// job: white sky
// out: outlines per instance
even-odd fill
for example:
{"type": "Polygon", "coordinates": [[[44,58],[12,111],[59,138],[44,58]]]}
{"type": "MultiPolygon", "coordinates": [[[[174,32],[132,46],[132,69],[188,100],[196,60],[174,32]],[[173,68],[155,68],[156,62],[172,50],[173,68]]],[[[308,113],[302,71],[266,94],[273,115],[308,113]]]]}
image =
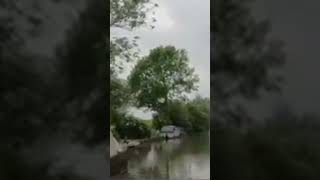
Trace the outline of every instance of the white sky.
{"type": "MultiPolygon", "coordinates": [[[[141,55],[148,55],[149,50],[161,45],[173,45],[178,48],[186,49],[190,58],[190,63],[195,69],[196,74],[200,76],[199,88],[198,92],[194,93],[193,95],[197,93],[205,97],[210,97],[210,0],[153,0],[160,5],[155,11],[155,17],[157,21],[154,29],[146,28],[142,28],[132,32],[127,32],[111,31],[111,35],[126,33],[126,35],[136,36],[140,36],[139,47],[141,51],[141,55]]],[[[151,113],[135,109],[131,111],[134,115],[144,119],[151,119],[151,113]]],[[[133,63],[126,68],[126,70],[122,76],[125,79],[134,65],[133,63]]]]}

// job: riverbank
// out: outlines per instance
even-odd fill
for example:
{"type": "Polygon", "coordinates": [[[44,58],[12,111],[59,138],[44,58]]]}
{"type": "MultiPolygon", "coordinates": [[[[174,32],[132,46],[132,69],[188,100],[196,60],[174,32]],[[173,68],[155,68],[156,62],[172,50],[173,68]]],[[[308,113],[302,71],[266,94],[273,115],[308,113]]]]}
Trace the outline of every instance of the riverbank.
{"type": "Polygon", "coordinates": [[[126,179],[203,179],[209,179],[210,169],[210,144],[207,136],[190,135],[186,137],[172,139],[166,141],[162,138],[159,140],[149,140],[133,148],[128,149],[126,152],[122,153],[111,159],[110,163],[111,165],[110,172],[111,178],[126,179]]]}
{"type": "MultiPolygon", "coordinates": [[[[122,140],[121,139],[119,143],[114,137],[114,140],[112,141],[116,141],[116,146],[114,147],[110,146],[111,149],[117,153],[111,154],[110,152],[110,158],[112,159],[116,157],[116,156],[120,156],[130,149],[132,149],[136,148],[145,144],[156,142],[163,140],[165,140],[165,138],[161,136],[157,136],[155,137],[143,139],[136,139],[122,140]]],[[[185,134],[177,137],[171,138],[168,139],[179,139],[186,136],[191,136],[185,134]]],[[[198,135],[203,133],[194,133],[193,135],[197,136],[198,135]]],[[[111,150],[110,151],[111,153],[111,150]]]]}
{"type": "Polygon", "coordinates": [[[126,143],[122,142],[119,143],[119,144],[121,148],[122,149],[115,154],[116,155],[111,156],[111,159],[117,157],[115,156],[119,156],[125,153],[130,149],[133,149],[143,145],[146,144],[163,140],[165,138],[161,137],[153,137],[155,138],[141,139],[137,139],[127,140],[127,142],[126,143]]]}
{"type": "MultiPolygon", "coordinates": [[[[117,170],[126,170],[126,165],[127,167],[126,160],[128,159],[137,152],[143,152],[147,153],[147,151],[145,151],[151,144],[156,143],[160,143],[166,140],[165,139],[164,137],[158,136],[160,137],[155,137],[146,139],[132,140],[127,140],[127,143],[120,143],[121,147],[123,150],[115,155],[115,156],[110,157],[110,161],[112,162],[112,167],[117,167],[112,169],[110,173],[112,174],[110,175],[116,174],[120,174],[122,173],[117,170]]],[[[187,136],[182,136],[168,139],[171,140],[178,139],[182,139],[190,136],[191,135],[187,136]]],[[[194,136],[198,136],[200,134],[194,134],[194,136]]]]}
{"type": "Polygon", "coordinates": [[[127,139],[128,143],[120,143],[122,150],[113,156],[110,157],[110,161],[112,165],[112,167],[117,167],[115,168],[111,168],[110,170],[110,174],[112,175],[117,174],[121,174],[125,172],[119,172],[119,170],[126,171],[127,165],[126,159],[130,159],[128,158],[135,152],[133,151],[138,151],[142,152],[143,151],[152,143],[159,142],[165,139],[161,137],[156,137],[154,138],[145,139],[137,140],[128,140],[127,139]]]}
{"type": "Polygon", "coordinates": [[[131,158],[135,153],[136,152],[144,153],[146,154],[147,153],[149,149],[147,148],[153,143],[159,143],[166,140],[162,137],[155,137],[153,138],[137,140],[127,140],[129,145],[130,141],[133,145],[129,147],[126,145],[126,143],[122,143],[123,148],[127,148],[121,152],[110,158],[111,166],[114,167],[110,169],[110,175],[112,176],[116,174],[124,174],[127,170],[127,160],[131,158]],[[132,143],[138,141],[140,143],[132,143]]]}

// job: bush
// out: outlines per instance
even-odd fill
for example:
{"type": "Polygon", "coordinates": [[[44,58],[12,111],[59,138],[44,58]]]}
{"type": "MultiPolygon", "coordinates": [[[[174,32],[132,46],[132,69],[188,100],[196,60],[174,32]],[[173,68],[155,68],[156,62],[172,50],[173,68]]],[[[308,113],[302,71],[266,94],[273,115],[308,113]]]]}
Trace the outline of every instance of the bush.
{"type": "Polygon", "coordinates": [[[130,116],[126,116],[118,122],[116,127],[115,129],[119,135],[121,139],[136,139],[149,138],[151,134],[150,130],[146,124],[142,122],[138,119],[134,117],[130,116]]]}

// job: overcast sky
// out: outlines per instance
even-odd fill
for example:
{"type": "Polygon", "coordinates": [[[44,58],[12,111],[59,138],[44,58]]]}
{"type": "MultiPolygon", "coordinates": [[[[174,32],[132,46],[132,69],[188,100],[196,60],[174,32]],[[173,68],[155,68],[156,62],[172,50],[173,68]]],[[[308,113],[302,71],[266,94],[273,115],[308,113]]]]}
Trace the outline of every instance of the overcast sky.
{"type": "MultiPolygon", "coordinates": [[[[199,75],[200,79],[198,92],[194,92],[206,97],[210,97],[210,0],[154,0],[160,6],[155,11],[155,17],[157,21],[154,29],[146,28],[142,28],[130,33],[128,32],[121,32],[127,35],[136,36],[136,35],[140,36],[139,47],[141,50],[141,55],[148,55],[149,50],[161,45],[173,45],[178,48],[186,49],[190,58],[191,66],[195,68],[195,73],[199,75]]],[[[151,114],[140,111],[134,110],[134,114],[142,118],[151,118],[151,114]]],[[[129,74],[134,64],[130,65],[122,76],[124,78],[129,74]]],[[[119,32],[111,31],[111,35],[115,34],[119,34],[119,32]]]]}

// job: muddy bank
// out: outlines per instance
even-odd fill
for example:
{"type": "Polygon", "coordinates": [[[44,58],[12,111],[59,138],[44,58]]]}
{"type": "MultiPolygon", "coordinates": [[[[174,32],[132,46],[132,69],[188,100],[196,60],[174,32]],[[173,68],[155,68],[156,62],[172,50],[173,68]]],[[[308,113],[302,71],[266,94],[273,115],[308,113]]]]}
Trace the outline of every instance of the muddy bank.
{"type": "Polygon", "coordinates": [[[149,147],[151,143],[158,142],[160,142],[164,140],[162,137],[156,137],[158,138],[153,138],[141,140],[139,140],[139,144],[138,144],[134,146],[126,147],[127,148],[123,151],[118,153],[110,158],[110,164],[112,168],[110,168],[110,175],[112,176],[116,174],[121,174],[123,173],[118,171],[122,171],[126,172],[127,160],[131,156],[132,156],[138,151],[147,153],[149,149],[147,148],[149,147]]]}

